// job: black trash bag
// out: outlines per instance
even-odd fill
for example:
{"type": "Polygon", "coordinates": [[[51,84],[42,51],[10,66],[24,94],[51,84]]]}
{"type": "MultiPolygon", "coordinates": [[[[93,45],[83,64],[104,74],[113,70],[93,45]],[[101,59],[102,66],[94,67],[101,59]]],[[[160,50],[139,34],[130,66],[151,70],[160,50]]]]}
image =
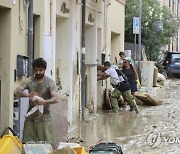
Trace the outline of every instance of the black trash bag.
{"type": "Polygon", "coordinates": [[[101,143],[96,145],[88,152],[91,154],[106,153],[106,154],[109,153],[113,154],[111,153],[116,154],[123,154],[121,147],[115,143],[101,143]]]}
{"type": "Polygon", "coordinates": [[[124,81],[119,83],[118,82],[117,88],[120,92],[124,92],[131,89],[130,86],[129,82],[128,81],[124,81]]]}

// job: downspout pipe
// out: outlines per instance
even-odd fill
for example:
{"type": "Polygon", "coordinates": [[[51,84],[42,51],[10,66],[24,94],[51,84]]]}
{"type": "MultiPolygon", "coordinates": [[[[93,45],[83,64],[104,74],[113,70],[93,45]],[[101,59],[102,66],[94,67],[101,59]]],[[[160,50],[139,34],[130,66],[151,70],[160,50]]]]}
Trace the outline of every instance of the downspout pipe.
{"type": "Polygon", "coordinates": [[[81,60],[82,58],[81,63],[81,80],[82,78],[81,83],[81,100],[82,116],[82,120],[84,120],[84,112],[86,101],[85,103],[86,99],[86,86],[84,85],[86,85],[85,81],[86,83],[85,79],[86,79],[85,73],[86,75],[85,71],[86,73],[85,58],[85,21],[86,17],[85,19],[86,15],[86,0],[82,0],[82,27],[81,42],[82,51],[81,60]]]}
{"type": "Polygon", "coordinates": [[[142,52],[141,44],[141,25],[142,11],[142,0],[139,0],[139,28],[138,43],[138,74],[140,81],[141,79],[141,67],[140,69],[141,63],[141,50],[142,52]]]}
{"type": "Polygon", "coordinates": [[[50,3],[50,33],[52,37],[52,47],[51,45],[52,53],[52,63],[51,61],[52,65],[52,72],[51,76],[52,74],[52,79],[56,80],[55,79],[55,65],[56,57],[55,59],[56,52],[55,54],[56,48],[56,42],[55,44],[56,38],[56,0],[51,0],[50,3]]]}
{"type": "Polygon", "coordinates": [[[34,56],[34,51],[33,53],[34,49],[34,38],[33,23],[34,25],[33,20],[33,0],[30,0],[30,2],[28,10],[28,49],[27,53],[28,59],[28,76],[32,76],[33,75],[32,66],[31,64],[33,60],[34,56]]]}
{"type": "MultiPolygon", "coordinates": [[[[108,4],[107,6],[107,2],[108,1],[104,0],[104,54],[108,55],[107,52],[107,8],[108,4]]],[[[107,59],[106,56],[105,58],[107,59]]]]}

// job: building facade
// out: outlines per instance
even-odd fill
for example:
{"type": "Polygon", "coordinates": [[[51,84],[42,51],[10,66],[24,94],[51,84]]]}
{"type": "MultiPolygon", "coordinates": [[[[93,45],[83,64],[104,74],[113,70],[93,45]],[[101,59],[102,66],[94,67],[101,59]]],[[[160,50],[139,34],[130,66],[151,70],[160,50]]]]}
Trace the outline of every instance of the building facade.
{"type": "MultiPolygon", "coordinates": [[[[0,132],[2,132],[6,126],[11,126],[11,128],[13,124],[14,108],[14,96],[13,92],[19,81],[25,78],[26,75],[25,68],[22,76],[17,77],[17,55],[18,55],[25,60],[27,56],[28,42],[28,9],[29,5],[28,1],[12,1],[0,0],[0,31],[1,35],[0,42],[0,57],[1,61],[0,72],[1,89],[0,98],[0,132]]],[[[42,37],[44,29],[44,9],[38,9],[44,6],[44,0],[34,1],[34,7],[33,11],[34,17],[34,30],[36,34],[35,38],[34,49],[34,57],[44,56],[42,52],[43,45],[43,37],[42,37]]],[[[24,65],[25,67],[25,62],[24,65]]],[[[23,65],[18,65],[21,66],[23,65]]]]}
{"type": "Polygon", "coordinates": [[[0,98],[0,133],[8,126],[13,126],[14,121],[13,117],[14,109],[14,98],[13,91],[20,82],[27,77],[29,59],[33,60],[38,57],[43,57],[48,63],[46,74],[55,80],[62,96],[67,102],[67,120],[70,126],[75,125],[81,116],[82,112],[82,102],[81,97],[82,93],[81,88],[82,78],[81,74],[82,52],[85,53],[86,80],[85,84],[86,90],[84,91],[86,98],[84,112],[85,116],[90,113],[96,113],[97,109],[101,108],[103,100],[103,92],[105,85],[103,82],[97,82],[97,64],[101,64],[105,60],[109,60],[114,63],[119,51],[124,50],[124,34],[125,0],[86,0],[85,25],[85,49],[82,49],[82,0],[40,0],[36,1],[30,0],[19,0],[13,1],[1,0],[0,5],[0,30],[1,34],[0,43],[0,72],[1,89],[0,98]],[[33,25],[33,29],[29,26],[31,21],[33,25]],[[31,54],[29,53],[32,46],[33,46],[31,54]],[[30,38],[31,34],[32,31],[33,39],[30,38]],[[32,45],[28,42],[33,40],[32,45]],[[32,7],[32,15],[31,12],[30,7],[32,7]]]}
{"type": "MultiPolygon", "coordinates": [[[[176,18],[178,19],[180,16],[180,0],[158,0],[161,6],[165,6],[169,8],[173,14],[175,19],[176,18]]],[[[179,28],[177,35],[175,35],[175,36],[171,38],[171,43],[165,47],[165,50],[170,51],[180,52],[180,30],[179,28]]]]}

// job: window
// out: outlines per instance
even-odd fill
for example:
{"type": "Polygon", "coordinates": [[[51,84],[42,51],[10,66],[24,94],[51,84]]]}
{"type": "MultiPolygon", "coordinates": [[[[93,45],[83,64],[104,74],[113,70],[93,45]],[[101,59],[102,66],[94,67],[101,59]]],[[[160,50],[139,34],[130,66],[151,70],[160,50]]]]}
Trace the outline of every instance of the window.
{"type": "Polygon", "coordinates": [[[180,59],[180,54],[172,54],[172,59],[180,59]]]}

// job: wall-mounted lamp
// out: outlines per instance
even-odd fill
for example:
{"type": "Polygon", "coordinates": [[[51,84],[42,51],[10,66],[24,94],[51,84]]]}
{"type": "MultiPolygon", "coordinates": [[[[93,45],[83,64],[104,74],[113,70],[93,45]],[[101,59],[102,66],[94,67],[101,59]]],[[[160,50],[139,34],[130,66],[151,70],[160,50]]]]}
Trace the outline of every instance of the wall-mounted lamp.
{"type": "Polygon", "coordinates": [[[69,13],[70,11],[70,9],[66,7],[66,3],[64,1],[61,6],[61,12],[65,13],[69,13]]]}
{"type": "Polygon", "coordinates": [[[95,19],[94,18],[91,12],[88,16],[88,21],[90,22],[94,22],[95,19]]]}

